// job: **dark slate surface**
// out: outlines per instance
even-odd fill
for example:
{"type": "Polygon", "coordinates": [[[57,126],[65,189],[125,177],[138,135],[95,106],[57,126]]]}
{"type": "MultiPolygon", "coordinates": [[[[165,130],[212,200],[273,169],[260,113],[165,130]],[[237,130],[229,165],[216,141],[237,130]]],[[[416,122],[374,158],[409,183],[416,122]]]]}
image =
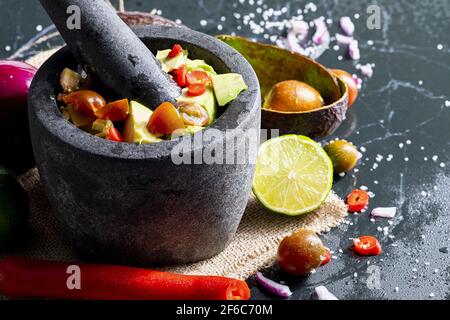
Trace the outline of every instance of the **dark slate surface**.
{"type": "MultiPolygon", "coordinates": [[[[306,16],[306,21],[322,14],[333,20],[333,32],[337,30],[337,19],[342,16],[358,14],[356,36],[361,42],[362,63],[376,63],[374,77],[364,82],[360,98],[348,115],[348,119],[335,135],[346,138],[366,149],[359,170],[337,181],[333,189],[343,197],[354,187],[366,186],[376,195],[371,201],[371,208],[378,206],[396,206],[400,211],[391,224],[381,219],[371,222],[368,213],[350,216],[347,223],[323,236],[324,241],[334,251],[337,258],[329,265],[305,279],[291,278],[279,274],[275,268],[267,272],[274,278],[286,281],[296,291],[291,299],[310,299],[314,286],[325,285],[337,296],[342,299],[450,299],[450,256],[447,247],[450,247],[450,175],[449,137],[450,109],[444,104],[449,98],[450,60],[450,46],[448,33],[450,29],[450,3],[446,0],[420,1],[403,0],[391,1],[321,0],[316,2],[319,10],[306,16]],[[354,256],[348,249],[351,238],[362,234],[376,235],[381,240],[384,250],[383,255],[375,258],[362,258],[354,256]],[[370,30],[366,28],[366,7],[372,3],[380,4],[382,12],[382,30],[370,30]],[[378,273],[381,279],[379,286],[374,281],[378,273]],[[382,231],[388,227],[388,236],[382,231]],[[371,39],[374,45],[366,44],[371,39]]],[[[264,39],[263,35],[255,36],[242,21],[244,15],[254,12],[259,22],[257,11],[259,1],[215,1],[211,0],[181,1],[127,1],[127,9],[151,11],[156,6],[167,18],[180,19],[189,27],[211,34],[236,32],[243,35],[264,39]],[[242,14],[239,20],[233,16],[235,12],[242,14]],[[206,27],[199,22],[203,19],[207,21],[206,27]]],[[[0,5],[2,28],[0,40],[0,57],[7,57],[35,34],[37,25],[47,26],[49,22],[38,2],[3,0],[0,5]],[[6,51],[5,46],[12,46],[11,51],[6,51]]],[[[346,60],[338,61],[337,57],[343,53],[330,49],[318,60],[327,66],[343,68],[355,73],[354,63],[346,60]]],[[[266,1],[262,2],[276,9],[286,6],[288,10],[280,18],[296,14],[297,9],[303,8],[308,1],[266,1]]],[[[254,288],[254,299],[268,297],[254,288]]]]}

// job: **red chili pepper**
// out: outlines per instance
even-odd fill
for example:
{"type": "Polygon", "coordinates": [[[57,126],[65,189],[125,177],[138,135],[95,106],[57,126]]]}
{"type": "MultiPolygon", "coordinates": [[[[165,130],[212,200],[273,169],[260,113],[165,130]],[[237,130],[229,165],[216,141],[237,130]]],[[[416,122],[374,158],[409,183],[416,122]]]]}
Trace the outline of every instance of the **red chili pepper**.
{"type": "Polygon", "coordinates": [[[329,263],[330,262],[332,257],[331,254],[330,250],[327,248],[326,248],[323,261],[322,260],[321,266],[323,266],[329,263]]]}
{"type": "Polygon", "coordinates": [[[375,237],[369,236],[362,236],[353,240],[353,250],[356,252],[361,255],[367,256],[380,255],[382,251],[381,246],[379,242],[375,237]]]}
{"type": "Polygon", "coordinates": [[[128,267],[77,263],[72,264],[68,263],[8,257],[0,261],[0,292],[12,298],[36,298],[100,300],[249,300],[251,291],[245,281],[215,276],[196,276],[182,275],[165,272],[128,267]],[[78,269],[79,273],[79,290],[76,285],[75,276],[78,269]],[[71,271],[70,266],[76,266],[71,271]]]}
{"type": "Polygon", "coordinates": [[[129,114],[129,103],[128,99],[123,99],[121,100],[115,101],[108,104],[104,107],[95,112],[95,116],[96,116],[101,119],[108,119],[112,121],[122,121],[126,120],[129,114]]]}
{"type": "Polygon", "coordinates": [[[172,49],[169,53],[168,56],[169,58],[173,58],[177,56],[183,52],[183,48],[179,44],[175,44],[172,49]]]}
{"type": "Polygon", "coordinates": [[[188,73],[187,73],[186,77],[187,85],[191,85],[200,84],[208,85],[211,81],[210,77],[209,76],[205,71],[199,70],[195,70],[188,73]]]}
{"type": "Polygon", "coordinates": [[[177,69],[173,71],[173,75],[175,80],[180,87],[183,88],[187,86],[186,76],[187,74],[187,69],[186,65],[182,65],[177,69]]]}
{"type": "Polygon", "coordinates": [[[188,95],[191,96],[199,96],[206,92],[206,86],[203,84],[194,84],[196,85],[192,85],[188,86],[188,95]]]}
{"type": "Polygon", "coordinates": [[[369,201],[369,197],[368,193],[362,190],[356,189],[358,190],[353,190],[347,197],[347,202],[349,209],[350,212],[360,212],[365,209],[368,205],[369,201]]]}
{"type": "Polygon", "coordinates": [[[123,142],[122,136],[121,135],[119,131],[115,128],[110,128],[108,131],[108,133],[106,139],[116,142],[123,142]]]}

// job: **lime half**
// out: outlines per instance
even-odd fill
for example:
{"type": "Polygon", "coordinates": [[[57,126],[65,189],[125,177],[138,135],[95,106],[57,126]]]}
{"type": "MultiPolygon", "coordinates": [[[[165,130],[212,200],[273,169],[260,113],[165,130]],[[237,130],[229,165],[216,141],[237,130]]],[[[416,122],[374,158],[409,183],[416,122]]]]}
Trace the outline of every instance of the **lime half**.
{"type": "Polygon", "coordinates": [[[272,211],[288,215],[295,216],[308,213],[318,208],[326,199],[331,191],[333,180],[333,168],[331,160],[319,144],[307,137],[295,135],[285,135],[267,141],[260,146],[253,185],[253,191],[255,195],[264,206],[272,211]]]}

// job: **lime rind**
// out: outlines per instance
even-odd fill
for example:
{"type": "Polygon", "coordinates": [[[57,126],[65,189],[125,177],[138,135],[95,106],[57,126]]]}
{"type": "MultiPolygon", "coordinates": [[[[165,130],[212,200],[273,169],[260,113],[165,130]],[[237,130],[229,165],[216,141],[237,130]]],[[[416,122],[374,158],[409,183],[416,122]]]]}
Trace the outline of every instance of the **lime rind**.
{"type": "Polygon", "coordinates": [[[309,213],[317,209],[324,203],[331,191],[333,180],[333,168],[331,160],[326,153],[318,143],[308,137],[295,135],[285,135],[267,141],[260,146],[256,173],[253,183],[253,192],[258,200],[269,210],[291,216],[297,216],[309,213]],[[280,197],[284,196],[282,205],[273,205],[268,199],[272,193],[278,193],[280,197]],[[303,173],[300,176],[303,183],[299,186],[296,175],[293,178],[295,183],[289,182],[289,174],[294,174],[299,172],[303,173]],[[305,160],[299,162],[295,157],[296,153],[300,156],[309,156],[311,161],[307,164],[305,160]],[[307,171],[309,165],[315,165],[323,168],[317,170],[307,171]],[[263,179],[257,179],[263,176],[266,176],[271,184],[268,186],[263,179]],[[323,171],[323,175],[322,179],[317,179],[318,176],[317,171],[323,171]],[[303,197],[292,197],[297,193],[302,193],[303,197]],[[305,204],[305,197],[310,199],[308,205],[305,204]],[[297,149],[288,151],[285,149],[294,147],[297,149]],[[294,208],[287,203],[296,203],[294,208]],[[294,142],[291,143],[285,143],[287,139],[294,142]],[[289,173],[281,171],[289,169],[289,173]],[[278,160],[283,161],[276,165],[278,160]],[[299,170],[298,165],[303,165],[299,170]],[[276,167],[280,165],[282,168],[276,167]],[[293,188],[298,190],[290,190],[293,188]]]}

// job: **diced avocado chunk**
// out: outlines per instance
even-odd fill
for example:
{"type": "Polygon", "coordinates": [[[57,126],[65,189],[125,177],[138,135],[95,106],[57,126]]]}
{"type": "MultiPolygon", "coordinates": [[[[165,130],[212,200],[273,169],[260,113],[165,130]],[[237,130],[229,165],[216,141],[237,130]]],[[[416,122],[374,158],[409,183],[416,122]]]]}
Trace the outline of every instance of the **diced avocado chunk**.
{"type": "Polygon", "coordinates": [[[147,128],[147,124],[153,112],[149,109],[141,104],[135,101],[130,101],[130,111],[129,116],[126,122],[124,131],[123,138],[125,142],[142,144],[159,142],[163,140],[149,132],[147,128]]]}
{"type": "Polygon", "coordinates": [[[189,72],[195,70],[202,70],[210,74],[211,75],[215,75],[216,73],[214,69],[203,60],[198,60],[200,59],[194,60],[187,59],[187,64],[186,64],[188,73],[189,72]]]}
{"type": "Polygon", "coordinates": [[[197,103],[201,105],[206,111],[208,113],[209,119],[208,125],[212,124],[215,121],[217,113],[217,103],[212,88],[207,87],[205,93],[199,96],[195,96],[193,97],[188,95],[186,89],[182,89],[182,95],[176,100],[179,102],[197,103]]]}
{"type": "Polygon", "coordinates": [[[224,106],[228,103],[237,98],[240,93],[248,88],[240,74],[228,73],[229,74],[213,75],[211,76],[214,92],[216,96],[219,106],[224,106]]]}
{"type": "Polygon", "coordinates": [[[171,139],[173,139],[182,136],[188,135],[192,135],[204,129],[205,129],[205,127],[199,126],[187,126],[186,128],[177,130],[173,133],[172,132],[171,139]]]}
{"type": "Polygon", "coordinates": [[[158,51],[156,57],[156,59],[160,62],[162,66],[162,70],[168,73],[174,70],[179,68],[181,66],[186,64],[187,58],[187,52],[185,51],[184,50],[182,54],[180,54],[173,58],[169,58],[168,56],[171,51],[171,49],[167,49],[167,50],[158,51]]]}

